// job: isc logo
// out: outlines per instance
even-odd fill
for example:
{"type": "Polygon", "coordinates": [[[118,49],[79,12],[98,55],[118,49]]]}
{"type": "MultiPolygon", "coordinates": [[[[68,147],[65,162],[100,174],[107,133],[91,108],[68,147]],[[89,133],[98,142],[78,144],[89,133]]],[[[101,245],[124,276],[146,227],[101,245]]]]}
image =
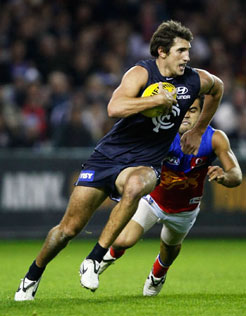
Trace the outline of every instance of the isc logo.
{"type": "Polygon", "coordinates": [[[95,171],[89,170],[84,170],[80,173],[79,180],[80,181],[93,181],[94,179],[94,177],[95,171]]]}

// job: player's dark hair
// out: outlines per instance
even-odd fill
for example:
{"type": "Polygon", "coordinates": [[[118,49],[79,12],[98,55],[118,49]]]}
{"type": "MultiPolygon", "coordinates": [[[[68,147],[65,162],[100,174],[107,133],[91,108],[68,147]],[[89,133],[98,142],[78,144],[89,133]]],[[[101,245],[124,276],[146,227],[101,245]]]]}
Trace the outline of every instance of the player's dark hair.
{"type": "Polygon", "coordinates": [[[158,49],[161,45],[165,53],[169,53],[170,49],[173,45],[174,39],[177,37],[187,40],[189,42],[191,42],[193,38],[192,32],[187,28],[184,26],[179,22],[171,20],[161,23],[159,26],[152,36],[151,40],[150,41],[150,52],[152,56],[157,57],[158,57],[158,49]]]}

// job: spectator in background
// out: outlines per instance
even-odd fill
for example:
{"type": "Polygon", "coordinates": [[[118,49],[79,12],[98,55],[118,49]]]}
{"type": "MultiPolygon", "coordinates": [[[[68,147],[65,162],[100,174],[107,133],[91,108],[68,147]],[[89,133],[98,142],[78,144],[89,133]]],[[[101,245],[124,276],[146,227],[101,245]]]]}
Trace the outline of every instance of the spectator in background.
{"type": "Polygon", "coordinates": [[[10,70],[12,79],[16,78],[17,77],[24,77],[24,75],[28,68],[29,67],[28,62],[26,58],[26,47],[23,42],[19,40],[14,42],[11,48],[11,61],[10,70]]]}
{"type": "Polygon", "coordinates": [[[0,148],[6,148],[11,146],[11,142],[12,140],[10,131],[8,127],[4,116],[1,110],[0,113],[0,148]]]}
{"type": "Polygon", "coordinates": [[[213,120],[213,125],[217,128],[222,130],[227,134],[229,138],[235,138],[237,137],[238,125],[238,118],[236,110],[233,105],[233,103],[229,100],[222,102],[213,120]]]}
{"type": "Polygon", "coordinates": [[[63,122],[64,122],[67,115],[69,111],[71,104],[71,98],[72,98],[68,76],[62,72],[56,71],[51,73],[50,74],[48,80],[48,87],[47,85],[48,93],[48,102],[47,106],[49,126],[49,136],[52,137],[57,127],[63,122]]]}
{"type": "Polygon", "coordinates": [[[113,86],[117,86],[119,83],[123,74],[122,72],[123,68],[121,63],[121,59],[117,54],[113,54],[113,52],[109,51],[108,50],[101,58],[101,67],[99,71],[99,74],[103,81],[104,86],[108,86],[109,85],[113,86]]]}
{"type": "MultiPolygon", "coordinates": [[[[230,96],[237,90],[236,86],[240,84],[245,91],[246,85],[246,65],[244,56],[246,51],[244,36],[246,32],[245,16],[246,2],[241,0],[230,1],[218,0],[215,6],[213,1],[195,0],[168,0],[164,1],[158,0],[153,1],[111,0],[106,1],[98,0],[70,1],[69,6],[66,0],[42,1],[2,1],[0,13],[0,83],[3,89],[9,93],[13,110],[21,109],[27,92],[28,86],[27,74],[34,69],[39,75],[42,93],[46,94],[47,101],[44,106],[47,115],[48,129],[47,138],[51,141],[52,134],[63,115],[68,113],[71,105],[71,100],[79,89],[85,95],[92,77],[100,75],[102,82],[102,94],[93,97],[93,92],[86,102],[87,106],[86,111],[90,111],[90,104],[96,104],[104,109],[122,74],[137,60],[149,58],[148,45],[149,36],[158,23],[165,19],[179,20],[190,28],[195,36],[191,51],[192,61],[190,65],[194,67],[207,69],[212,73],[220,77],[227,76],[229,84],[225,88],[225,95],[222,104],[223,111],[217,113],[216,120],[223,121],[225,113],[229,113],[231,120],[225,128],[228,135],[236,140],[240,139],[244,140],[239,124],[232,123],[237,120],[238,107],[230,96]],[[51,77],[57,72],[62,73],[68,86],[64,92],[55,93],[51,77]],[[219,58],[209,58],[215,55],[219,58]]],[[[245,119],[245,112],[240,110],[240,121],[245,119]]],[[[40,140],[40,146],[45,145],[47,140],[40,140]]],[[[94,119],[90,131],[94,125],[94,119]]]]}
{"type": "Polygon", "coordinates": [[[56,37],[54,35],[50,34],[44,34],[40,40],[39,42],[39,46],[37,54],[37,58],[36,58],[39,71],[40,71],[45,81],[48,80],[49,74],[54,71],[58,69],[61,70],[61,62],[59,56],[58,46],[56,37]]]}
{"type": "Polygon", "coordinates": [[[105,89],[106,87],[103,81],[103,77],[97,74],[93,74],[87,78],[86,83],[84,87],[84,92],[86,99],[88,103],[98,102],[102,102],[100,103],[104,104],[105,110],[106,112],[106,101],[107,101],[105,97],[105,89]]]}
{"type": "Polygon", "coordinates": [[[83,110],[81,106],[76,104],[73,104],[70,109],[67,122],[62,122],[58,127],[55,135],[54,144],[55,147],[90,147],[95,145],[91,133],[83,122],[83,110]]]}
{"type": "MultiPolygon", "coordinates": [[[[23,143],[21,138],[20,121],[20,117],[18,111],[14,112],[13,111],[13,107],[12,109],[11,105],[5,104],[6,105],[0,104],[0,148],[10,148],[23,146],[23,143]]],[[[0,91],[0,96],[2,93],[2,91],[0,91]]]]}
{"type": "Polygon", "coordinates": [[[93,102],[88,105],[84,111],[83,120],[84,118],[84,123],[90,131],[95,142],[106,134],[111,128],[115,122],[114,118],[113,120],[108,118],[105,110],[105,106],[99,102],[93,102]],[[107,122],[108,121],[112,122],[111,123],[111,124],[108,129],[109,130],[105,130],[105,122],[107,122]]]}
{"type": "Polygon", "coordinates": [[[87,77],[93,73],[93,56],[87,52],[77,51],[79,52],[76,52],[75,56],[72,62],[71,73],[72,80],[74,85],[76,86],[80,86],[85,84],[87,77]]]}
{"type": "MultiPolygon", "coordinates": [[[[221,129],[226,132],[230,139],[246,139],[241,136],[246,134],[244,133],[245,129],[242,122],[244,122],[246,118],[245,117],[246,91],[244,87],[238,84],[234,84],[236,85],[231,89],[231,95],[227,95],[227,99],[222,103],[215,116],[213,122],[216,127],[217,128],[221,129]]],[[[229,90],[229,86],[228,89],[229,90]]]]}
{"type": "Polygon", "coordinates": [[[42,100],[42,95],[39,83],[35,82],[28,85],[26,99],[23,106],[21,111],[23,118],[23,134],[24,138],[23,140],[25,147],[38,146],[40,145],[40,142],[45,141],[46,137],[47,129],[46,114],[44,106],[42,100]]]}

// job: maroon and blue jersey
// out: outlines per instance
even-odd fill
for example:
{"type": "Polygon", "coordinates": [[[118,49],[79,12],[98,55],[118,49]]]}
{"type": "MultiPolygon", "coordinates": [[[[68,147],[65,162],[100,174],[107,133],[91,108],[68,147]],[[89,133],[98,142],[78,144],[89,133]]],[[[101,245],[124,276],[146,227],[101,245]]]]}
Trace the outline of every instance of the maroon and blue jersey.
{"type": "Polygon", "coordinates": [[[164,212],[171,213],[176,213],[195,210],[202,198],[204,186],[204,181],[208,170],[208,166],[215,160],[216,156],[212,147],[212,137],[214,133],[214,129],[209,125],[202,137],[202,138],[198,153],[196,156],[192,155],[187,155],[182,152],[180,144],[180,136],[177,134],[171,146],[167,156],[164,160],[161,173],[161,179],[160,183],[150,195],[152,196],[155,201],[164,212]]]}
{"type": "Polygon", "coordinates": [[[174,85],[177,91],[177,104],[173,106],[172,113],[168,115],[162,115],[152,118],[146,117],[140,113],[118,120],[111,130],[100,140],[95,149],[98,152],[117,163],[146,165],[159,166],[160,168],[161,163],[178,131],[180,125],[185,114],[191,105],[198,96],[200,89],[200,79],[197,71],[189,67],[186,67],[184,74],[174,78],[162,76],[156,64],[156,61],[152,59],[138,62],[137,65],[145,68],[148,72],[148,81],[146,85],[139,94],[141,96],[146,87],[154,83],[161,82],[168,82],[174,85]]]}

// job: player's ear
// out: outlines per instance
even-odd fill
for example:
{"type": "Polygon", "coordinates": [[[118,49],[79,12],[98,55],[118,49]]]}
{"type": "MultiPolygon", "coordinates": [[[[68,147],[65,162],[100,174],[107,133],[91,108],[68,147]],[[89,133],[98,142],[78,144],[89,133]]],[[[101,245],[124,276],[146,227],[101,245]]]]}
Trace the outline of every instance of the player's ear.
{"type": "Polygon", "coordinates": [[[162,46],[161,45],[158,49],[158,53],[160,57],[164,59],[164,57],[165,59],[167,55],[164,50],[162,46]]]}

